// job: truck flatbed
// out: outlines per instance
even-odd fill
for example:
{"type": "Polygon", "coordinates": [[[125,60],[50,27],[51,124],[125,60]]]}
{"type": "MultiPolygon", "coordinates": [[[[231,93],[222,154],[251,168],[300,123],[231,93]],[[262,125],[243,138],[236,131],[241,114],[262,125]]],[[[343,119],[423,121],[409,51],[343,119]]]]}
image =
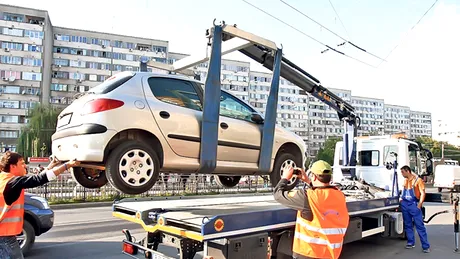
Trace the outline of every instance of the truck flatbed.
{"type": "MultiPolygon", "coordinates": [[[[203,197],[187,199],[179,198],[146,201],[136,200],[121,200],[113,205],[113,216],[140,224],[148,232],[162,231],[199,241],[211,240],[264,231],[275,230],[294,226],[296,219],[296,211],[285,207],[276,202],[271,194],[259,194],[259,195],[203,197]]],[[[358,200],[354,197],[350,197],[351,200],[347,201],[350,216],[354,216],[399,208],[398,197],[358,200]]]]}

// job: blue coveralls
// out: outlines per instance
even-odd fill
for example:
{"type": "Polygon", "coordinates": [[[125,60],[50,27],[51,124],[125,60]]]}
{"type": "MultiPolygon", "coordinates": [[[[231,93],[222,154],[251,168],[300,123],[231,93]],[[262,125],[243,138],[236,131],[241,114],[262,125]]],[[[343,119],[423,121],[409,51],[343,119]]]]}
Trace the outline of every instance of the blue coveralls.
{"type": "Polygon", "coordinates": [[[422,245],[422,249],[427,249],[431,247],[428,241],[426,229],[423,220],[422,210],[417,207],[418,204],[418,200],[415,195],[414,188],[416,183],[419,178],[417,177],[414,182],[414,183],[410,189],[406,189],[406,185],[404,188],[402,194],[401,208],[403,216],[404,226],[407,238],[407,246],[415,246],[415,239],[413,227],[413,223],[414,223],[420,238],[422,245]]]}

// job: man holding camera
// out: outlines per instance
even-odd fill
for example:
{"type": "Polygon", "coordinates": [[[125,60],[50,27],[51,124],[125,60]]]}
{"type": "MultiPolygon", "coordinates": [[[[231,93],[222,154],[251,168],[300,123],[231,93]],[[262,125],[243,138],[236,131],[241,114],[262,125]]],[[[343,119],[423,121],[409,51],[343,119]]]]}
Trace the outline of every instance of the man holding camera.
{"type": "Polygon", "coordinates": [[[349,218],[348,211],[344,194],[334,186],[330,185],[332,174],[332,168],[327,162],[320,160],[315,162],[307,172],[300,168],[286,168],[283,172],[282,178],[274,190],[274,199],[281,204],[298,211],[293,246],[293,257],[297,259],[314,258],[327,258],[338,259],[341,253],[343,241],[349,222],[349,218]],[[309,187],[306,189],[288,191],[287,188],[289,181],[295,173],[309,187]]]}

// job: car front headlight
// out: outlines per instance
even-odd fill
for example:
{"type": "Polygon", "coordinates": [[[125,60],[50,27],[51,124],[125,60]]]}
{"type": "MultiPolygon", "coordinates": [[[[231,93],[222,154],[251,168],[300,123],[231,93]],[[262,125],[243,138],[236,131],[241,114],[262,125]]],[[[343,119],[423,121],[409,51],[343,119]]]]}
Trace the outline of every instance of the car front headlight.
{"type": "Polygon", "coordinates": [[[50,209],[49,203],[48,202],[45,198],[38,196],[33,196],[30,198],[40,202],[43,206],[43,209],[50,209]]]}

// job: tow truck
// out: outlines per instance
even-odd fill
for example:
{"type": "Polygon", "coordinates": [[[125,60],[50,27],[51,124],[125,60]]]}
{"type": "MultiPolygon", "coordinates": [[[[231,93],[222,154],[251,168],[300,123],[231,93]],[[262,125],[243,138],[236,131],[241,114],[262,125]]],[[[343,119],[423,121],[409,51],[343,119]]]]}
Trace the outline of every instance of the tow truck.
{"type": "MultiPolygon", "coordinates": [[[[206,33],[211,47],[210,56],[189,56],[170,65],[149,61],[141,62],[141,71],[148,66],[167,70],[171,73],[180,73],[192,75],[191,68],[209,60],[208,73],[205,82],[205,91],[201,138],[200,169],[198,173],[211,174],[216,165],[217,133],[219,118],[220,83],[222,56],[234,51],[238,51],[258,62],[273,72],[262,136],[262,142],[259,163],[260,171],[269,171],[270,155],[272,151],[280,77],[284,78],[336,110],[344,128],[343,143],[342,172],[343,180],[336,184],[346,195],[350,221],[344,243],[348,243],[376,234],[388,237],[404,237],[402,214],[399,210],[397,160],[394,161],[393,185],[391,190],[384,190],[356,180],[356,137],[360,119],[356,114],[353,107],[321,85],[320,81],[282,55],[282,50],[274,42],[225,23],[216,24],[214,19],[214,24],[206,33]]],[[[198,252],[202,252],[205,259],[266,258],[292,258],[292,244],[293,232],[296,220],[296,212],[277,203],[271,194],[246,195],[232,196],[222,195],[201,197],[127,198],[115,201],[112,207],[113,216],[138,224],[147,232],[142,239],[136,240],[127,228],[122,231],[125,235],[122,248],[123,253],[134,258],[173,258],[157,250],[161,243],[173,246],[177,248],[180,259],[192,259],[198,252]]],[[[296,188],[302,188],[302,184],[298,184],[296,188]]]]}

